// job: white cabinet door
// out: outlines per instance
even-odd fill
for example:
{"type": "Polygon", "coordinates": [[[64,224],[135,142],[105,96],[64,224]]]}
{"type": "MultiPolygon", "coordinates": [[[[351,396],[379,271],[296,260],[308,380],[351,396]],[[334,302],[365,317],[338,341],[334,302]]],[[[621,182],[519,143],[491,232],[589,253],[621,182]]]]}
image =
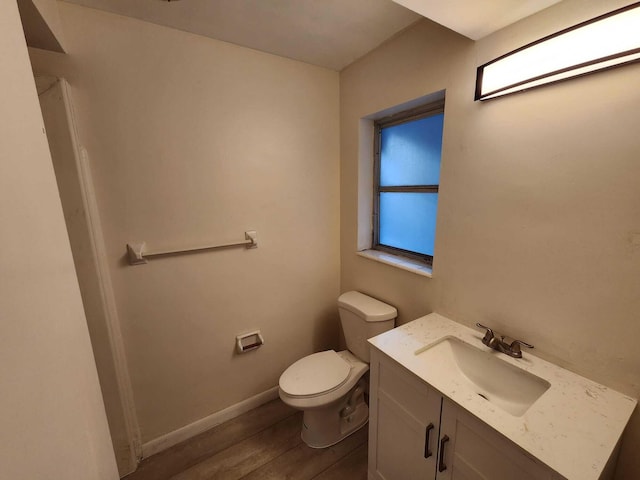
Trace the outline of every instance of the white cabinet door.
{"type": "Polygon", "coordinates": [[[445,398],[443,401],[441,427],[438,456],[437,480],[549,480],[558,478],[553,471],[528,455],[513,443],[466,411],[445,398]]]}
{"type": "Polygon", "coordinates": [[[371,365],[371,381],[369,453],[369,480],[407,480],[434,479],[437,456],[437,446],[440,422],[441,396],[419,379],[392,360],[372,348],[371,365]]]}
{"type": "Polygon", "coordinates": [[[373,348],[371,352],[370,415],[369,438],[369,480],[558,480],[563,478],[526,453],[516,445],[468,412],[442,396],[435,390],[389,357],[373,348]]]}

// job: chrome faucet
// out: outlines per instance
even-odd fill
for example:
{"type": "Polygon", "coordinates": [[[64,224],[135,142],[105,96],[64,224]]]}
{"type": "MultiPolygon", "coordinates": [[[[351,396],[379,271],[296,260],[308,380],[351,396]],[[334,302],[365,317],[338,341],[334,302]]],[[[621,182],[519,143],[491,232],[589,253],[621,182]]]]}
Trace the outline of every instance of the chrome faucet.
{"type": "Polygon", "coordinates": [[[501,335],[499,340],[491,328],[485,326],[476,322],[476,326],[486,330],[485,334],[482,340],[482,343],[491,348],[505,354],[515,358],[522,358],[521,346],[529,348],[534,348],[534,346],[520,340],[514,340],[510,343],[504,341],[506,337],[501,335]]]}

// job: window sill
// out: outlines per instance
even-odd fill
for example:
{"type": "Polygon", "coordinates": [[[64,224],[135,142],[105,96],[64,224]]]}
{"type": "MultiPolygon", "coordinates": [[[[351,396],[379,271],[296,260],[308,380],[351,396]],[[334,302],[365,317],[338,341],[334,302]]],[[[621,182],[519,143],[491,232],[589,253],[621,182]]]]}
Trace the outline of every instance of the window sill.
{"type": "Polygon", "coordinates": [[[392,254],[375,250],[365,250],[356,252],[358,256],[359,256],[402,269],[425,277],[432,278],[432,268],[418,261],[392,254]]]}

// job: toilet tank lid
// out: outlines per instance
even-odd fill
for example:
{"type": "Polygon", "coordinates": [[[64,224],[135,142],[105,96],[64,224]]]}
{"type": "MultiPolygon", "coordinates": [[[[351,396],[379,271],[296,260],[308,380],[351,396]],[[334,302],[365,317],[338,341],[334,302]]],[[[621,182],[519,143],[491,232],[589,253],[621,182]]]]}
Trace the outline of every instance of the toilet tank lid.
{"type": "Polygon", "coordinates": [[[339,308],[343,308],[363,317],[367,322],[374,322],[387,320],[397,318],[397,312],[396,308],[385,303],[356,291],[349,291],[339,296],[338,303],[339,308]]]}

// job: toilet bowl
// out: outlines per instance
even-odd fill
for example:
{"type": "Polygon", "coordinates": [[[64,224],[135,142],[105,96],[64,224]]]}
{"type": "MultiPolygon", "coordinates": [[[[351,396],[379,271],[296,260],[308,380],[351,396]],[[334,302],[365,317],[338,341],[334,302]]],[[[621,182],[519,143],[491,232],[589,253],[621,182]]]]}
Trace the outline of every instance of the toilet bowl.
{"type": "Polygon", "coordinates": [[[279,382],[279,395],[283,402],[304,412],[301,437],[306,444],[315,448],[325,448],[337,443],[366,424],[368,419],[368,406],[365,399],[368,388],[367,377],[369,356],[367,339],[393,328],[397,311],[391,306],[358,292],[348,292],[340,296],[338,303],[341,321],[348,350],[340,351],[329,350],[308,355],[292,364],[281,376],[279,382]]]}
{"type": "Polygon", "coordinates": [[[331,446],[355,431],[366,423],[368,418],[368,407],[364,401],[364,394],[367,389],[366,382],[363,376],[369,369],[367,364],[359,360],[348,351],[339,351],[329,350],[307,356],[291,365],[282,375],[279,382],[280,397],[286,404],[304,411],[302,434],[302,438],[310,447],[321,448],[331,446]]]}

